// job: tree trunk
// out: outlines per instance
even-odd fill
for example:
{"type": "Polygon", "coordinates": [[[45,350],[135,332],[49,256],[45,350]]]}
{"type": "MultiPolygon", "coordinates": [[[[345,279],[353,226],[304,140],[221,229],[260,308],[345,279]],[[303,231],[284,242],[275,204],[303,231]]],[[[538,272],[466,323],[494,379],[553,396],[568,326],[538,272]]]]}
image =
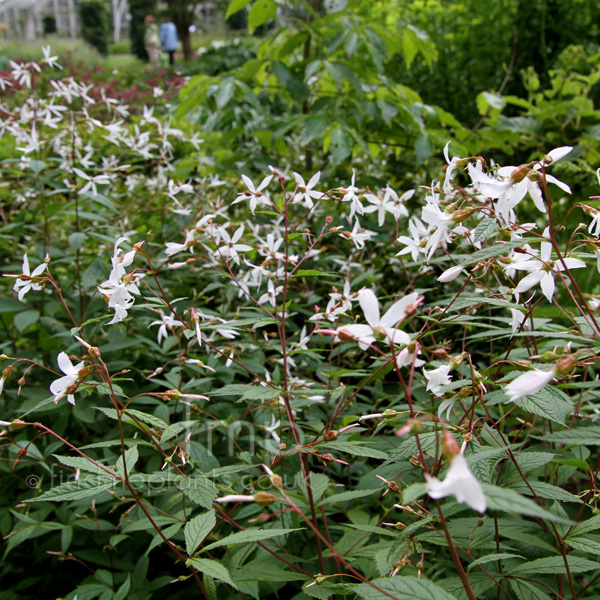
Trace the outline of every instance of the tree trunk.
{"type": "Polygon", "coordinates": [[[181,41],[185,60],[188,61],[193,58],[193,52],[191,42],[191,37],[189,29],[193,22],[193,11],[189,10],[187,1],[181,0],[167,0],[169,16],[176,27],[181,41]]]}

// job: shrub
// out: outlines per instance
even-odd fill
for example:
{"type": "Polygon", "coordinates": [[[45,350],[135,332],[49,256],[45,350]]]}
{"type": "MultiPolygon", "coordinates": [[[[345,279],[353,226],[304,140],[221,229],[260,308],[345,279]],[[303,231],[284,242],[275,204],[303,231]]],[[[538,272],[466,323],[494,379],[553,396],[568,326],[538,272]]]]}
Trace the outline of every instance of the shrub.
{"type": "Polygon", "coordinates": [[[83,0],[79,3],[78,8],[81,25],[81,32],[83,39],[93,46],[104,56],[108,55],[110,30],[109,21],[109,14],[106,5],[103,0],[83,0]]]}
{"type": "Polygon", "coordinates": [[[47,36],[56,33],[57,31],[56,19],[54,15],[45,15],[42,19],[43,30],[44,36],[47,36]]]}

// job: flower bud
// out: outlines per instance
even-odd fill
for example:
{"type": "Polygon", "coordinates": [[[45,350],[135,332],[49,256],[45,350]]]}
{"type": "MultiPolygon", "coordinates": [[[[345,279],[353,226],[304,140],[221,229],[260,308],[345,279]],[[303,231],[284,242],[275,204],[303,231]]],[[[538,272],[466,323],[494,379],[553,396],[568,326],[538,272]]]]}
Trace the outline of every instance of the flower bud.
{"type": "Polygon", "coordinates": [[[337,330],[337,335],[341,341],[353,341],[355,340],[355,336],[348,330],[344,328],[342,328],[337,330]]]}
{"type": "Polygon", "coordinates": [[[513,171],[510,178],[510,183],[515,184],[521,182],[528,174],[530,170],[531,170],[529,166],[524,165],[519,167],[513,171]]]}
{"type": "Polygon", "coordinates": [[[2,372],[2,378],[7,379],[5,378],[9,378],[12,374],[13,370],[12,365],[8,365],[2,372]]]}
{"type": "Polygon", "coordinates": [[[323,440],[326,442],[331,442],[337,440],[339,435],[338,431],[334,430],[329,430],[324,436],[323,440]]]}
{"type": "Polygon", "coordinates": [[[457,210],[452,213],[452,221],[455,223],[462,223],[474,213],[476,209],[474,208],[470,208],[466,209],[461,209],[457,210]]]}
{"type": "Polygon", "coordinates": [[[419,467],[421,466],[421,462],[418,456],[414,455],[412,455],[411,457],[410,455],[409,462],[414,466],[419,467]]]}
{"type": "Polygon", "coordinates": [[[450,459],[460,454],[460,448],[457,442],[452,434],[446,431],[443,435],[442,442],[442,449],[445,456],[450,459]]]}
{"type": "Polygon", "coordinates": [[[101,354],[98,347],[91,346],[89,350],[89,355],[94,358],[100,358],[101,356],[101,354]]]}
{"type": "Polygon", "coordinates": [[[177,400],[181,395],[179,391],[175,389],[165,391],[162,395],[162,400],[167,401],[177,400]]]}
{"type": "Polygon", "coordinates": [[[90,366],[85,367],[78,372],[78,381],[82,381],[86,379],[93,372],[95,368],[93,365],[88,365],[90,366]]]}
{"type": "Polygon", "coordinates": [[[555,373],[557,377],[562,377],[570,373],[577,364],[577,356],[574,354],[572,354],[560,359],[556,364],[555,373]]]}
{"type": "Polygon", "coordinates": [[[274,502],[279,499],[273,494],[265,492],[259,492],[254,495],[255,502],[261,506],[265,506],[274,502]]]}

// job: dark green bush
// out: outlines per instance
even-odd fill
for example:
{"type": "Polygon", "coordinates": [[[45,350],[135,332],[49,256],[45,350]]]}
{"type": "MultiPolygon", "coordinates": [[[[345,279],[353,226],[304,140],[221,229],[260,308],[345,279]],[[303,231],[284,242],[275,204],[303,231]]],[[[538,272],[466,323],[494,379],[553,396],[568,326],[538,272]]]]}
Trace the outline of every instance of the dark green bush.
{"type": "Polygon", "coordinates": [[[79,3],[79,15],[81,23],[81,31],[83,39],[94,47],[104,56],[108,55],[109,49],[109,35],[110,35],[108,10],[104,2],[100,0],[85,0],[79,3]]]}
{"type": "Polygon", "coordinates": [[[53,34],[57,32],[56,19],[54,15],[45,15],[42,19],[43,31],[45,36],[53,34]]]}

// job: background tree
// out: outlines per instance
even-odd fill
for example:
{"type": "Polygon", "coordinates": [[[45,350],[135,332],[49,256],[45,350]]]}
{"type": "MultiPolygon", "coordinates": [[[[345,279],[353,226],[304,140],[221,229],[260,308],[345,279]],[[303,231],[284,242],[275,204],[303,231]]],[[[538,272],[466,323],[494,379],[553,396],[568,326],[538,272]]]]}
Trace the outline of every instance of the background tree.
{"type": "Polygon", "coordinates": [[[145,16],[149,14],[155,14],[157,7],[157,0],[130,0],[129,7],[131,17],[130,24],[130,31],[131,51],[134,55],[143,60],[148,60],[148,56],[145,48],[144,39],[145,26],[144,21],[145,16]]]}
{"type": "Polygon", "coordinates": [[[98,50],[104,56],[108,55],[110,34],[109,23],[109,14],[106,4],[101,0],[85,0],[79,3],[79,14],[81,25],[81,31],[83,39],[98,50]]]}
{"type": "Polygon", "coordinates": [[[179,37],[181,41],[185,60],[191,60],[193,53],[191,42],[190,27],[194,22],[194,7],[198,4],[198,0],[191,2],[187,0],[167,0],[168,10],[168,16],[175,25],[177,29],[179,37]]]}

